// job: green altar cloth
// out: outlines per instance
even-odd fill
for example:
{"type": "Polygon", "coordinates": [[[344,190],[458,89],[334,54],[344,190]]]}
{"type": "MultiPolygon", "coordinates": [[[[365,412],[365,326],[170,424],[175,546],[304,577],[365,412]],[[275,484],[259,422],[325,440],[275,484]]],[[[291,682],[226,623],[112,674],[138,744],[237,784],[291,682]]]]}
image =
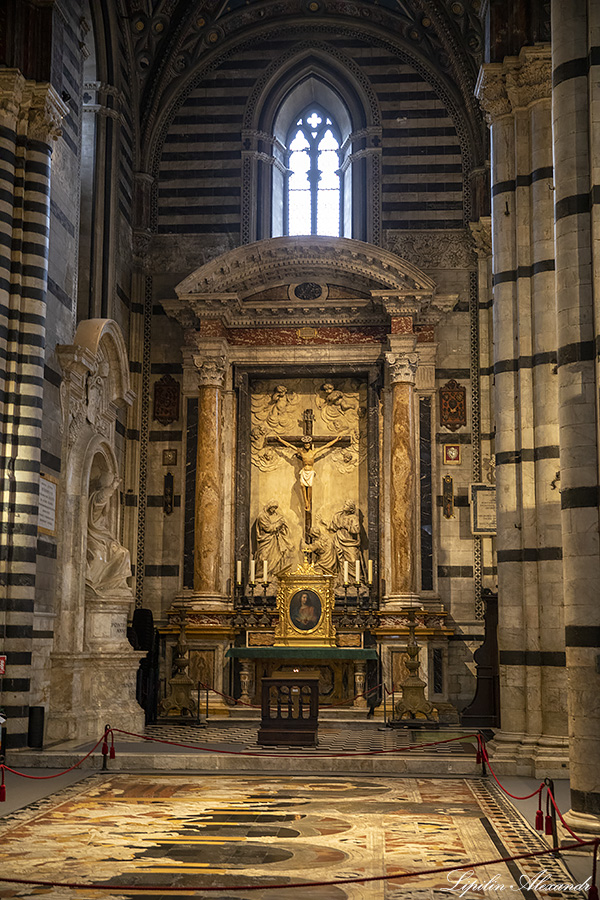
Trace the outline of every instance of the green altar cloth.
{"type": "Polygon", "coordinates": [[[232,658],[253,659],[257,658],[264,659],[295,660],[376,660],[378,656],[375,649],[344,648],[330,647],[279,647],[270,646],[266,647],[239,647],[229,648],[225,657],[232,658]]]}

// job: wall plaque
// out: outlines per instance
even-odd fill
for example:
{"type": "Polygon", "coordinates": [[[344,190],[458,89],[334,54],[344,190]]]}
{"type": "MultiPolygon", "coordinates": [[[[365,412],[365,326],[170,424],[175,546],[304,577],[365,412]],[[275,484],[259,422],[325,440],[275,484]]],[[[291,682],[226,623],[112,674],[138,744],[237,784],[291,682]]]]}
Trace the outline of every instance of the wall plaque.
{"type": "Polygon", "coordinates": [[[154,384],[154,419],[164,426],[172,423],[178,421],[179,417],[180,395],[180,383],[169,374],[165,374],[154,384]]]}
{"type": "Polygon", "coordinates": [[[442,480],[442,502],[443,516],[448,519],[454,518],[454,505],[453,478],[449,475],[445,475],[442,480]]]}
{"type": "Polygon", "coordinates": [[[467,425],[466,404],[466,388],[455,380],[452,379],[439,389],[440,399],[440,424],[452,431],[456,431],[459,427],[467,425]]]}
{"type": "Polygon", "coordinates": [[[51,476],[40,474],[38,505],[38,531],[45,534],[52,535],[56,534],[57,491],[57,480],[51,476]]]}
{"type": "Polygon", "coordinates": [[[471,484],[469,493],[471,514],[471,530],[474,535],[496,534],[496,487],[478,483],[476,484],[471,484]]]}
{"type": "Polygon", "coordinates": [[[461,465],[461,444],[443,444],[443,465],[461,465]]]}

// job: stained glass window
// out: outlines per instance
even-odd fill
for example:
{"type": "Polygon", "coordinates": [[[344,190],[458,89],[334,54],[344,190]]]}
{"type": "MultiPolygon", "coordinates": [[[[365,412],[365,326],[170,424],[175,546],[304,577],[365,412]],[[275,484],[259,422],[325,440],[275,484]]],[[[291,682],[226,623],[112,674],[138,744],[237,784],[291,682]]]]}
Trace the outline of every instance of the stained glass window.
{"type": "Polygon", "coordinates": [[[341,195],[339,171],[340,161],[340,148],[339,131],[333,119],[324,111],[312,105],[303,115],[298,118],[289,133],[288,141],[287,224],[287,234],[292,235],[315,234],[333,236],[340,236],[340,219],[341,195]]]}

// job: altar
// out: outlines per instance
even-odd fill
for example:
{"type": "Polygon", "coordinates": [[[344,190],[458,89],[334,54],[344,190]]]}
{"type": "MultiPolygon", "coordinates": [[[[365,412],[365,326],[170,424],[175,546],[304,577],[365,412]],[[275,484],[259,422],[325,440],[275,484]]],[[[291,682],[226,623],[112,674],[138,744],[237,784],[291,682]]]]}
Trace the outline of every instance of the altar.
{"type": "Polygon", "coordinates": [[[246,703],[260,704],[262,678],[271,678],[275,671],[302,674],[303,671],[317,672],[319,676],[319,698],[322,706],[344,704],[349,708],[367,708],[367,699],[363,696],[365,692],[367,665],[369,661],[377,663],[378,655],[375,649],[328,647],[235,647],[228,650],[225,657],[240,660],[240,672],[241,700],[246,703]]]}
{"type": "Polygon", "coordinates": [[[409,625],[405,609],[415,607],[422,676],[437,704],[447,702],[449,690],[471,676],[460,660],[450,672],[450,657],[460,642],[449,643],[454,629],[438,593],[436,575],[447,569],[433,552],[435,505],[432,436],[436,432],[434,319],[444,312],[432,310],[434,284],[415,270],[395,272],[389,255],[373,259],[361,276],[352,257],[352,276],[339,272],[340,246],[322,238],[316,258],[314,240],[272,243],[273,257],[251,259],[251,281],[234,265],[226,291],[210,264],[181,283],[164,309],[183,326],[183,387],[188,410],[185,455],[185,542],[179,591],[162,624],[161,692],[168,695],[177,665],[177,623],[184,617],[188,648],[188,675],[212,716],[228,716],[261,704],[261,684],[275,674],[317,672],[319,707],[352,711],[355,716],[380,703],[383,682],[389,691],[398,690],[407,675],[405,663],[409,625]],[[281,318],[300,302],[303,315],[329,316],[327,296],[351,316],[352,328],[367,328],[358,342],[344,332],[342,343],[325,347],[312,329],[266,331],[246,322],[244,310],[260,310],[279,330],[281,318]],[[373,338],[373,327],[384,329],[385,353],[373,338]],[[270,343],[275,337],[292,341],[285,353],[270,343]]]}

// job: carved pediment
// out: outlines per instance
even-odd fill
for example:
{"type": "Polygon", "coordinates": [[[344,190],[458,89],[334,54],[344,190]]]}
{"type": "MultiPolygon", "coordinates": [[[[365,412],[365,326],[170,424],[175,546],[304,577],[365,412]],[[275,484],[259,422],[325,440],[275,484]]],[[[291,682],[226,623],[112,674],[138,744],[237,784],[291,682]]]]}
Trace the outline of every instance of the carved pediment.
{"type": "Polygon", "coordinates": [[[178,297],[200,297],[209,294],[233,293],[241,299],[273,286],[282,284],[321,283],[338,282],[368,292],[376,288],[430,294],[435,290],[435,283],[414,265],[387,251],[363,242],[342,238],[313,236],[309,237],[279,237],[239,247],[201,266],[176,287],[178,297]]]}
{"type": "Polygon", "coordinates": [[[279,325],[330,324],[385,324],[389,313],[382,296],[392,295],[399,300],[406,299],[419,310],[431,305],[436,286],[435,282],[415,265],[391,252],[359,241],[342,238],[313,236],[309,237],[280,237],[239,247],[201,266],[176,287],[177,299],[163,301],[164,309],[187,330],[209,319],[218,319],[226,325],[248,327],[275,319],[279,325]]]}

